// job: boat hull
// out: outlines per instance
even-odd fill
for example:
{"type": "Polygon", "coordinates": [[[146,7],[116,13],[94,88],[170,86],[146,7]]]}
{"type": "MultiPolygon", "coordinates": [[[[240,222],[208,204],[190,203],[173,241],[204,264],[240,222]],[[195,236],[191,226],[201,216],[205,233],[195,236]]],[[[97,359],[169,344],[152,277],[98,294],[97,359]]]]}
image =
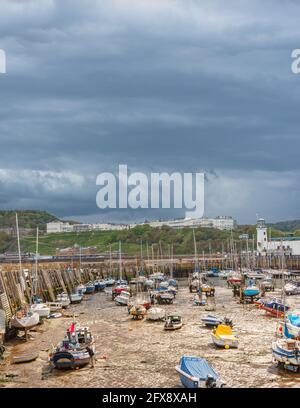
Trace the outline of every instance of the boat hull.
{"type": "Polygon", "coordinates": [[[54,353],[50,360],[54,365],[56,369],[70,369],[79,368],[85,366],[89,363],[90,359],[88,352],[73,352],[73,353],[66,351],[61,351],[54,353]]]}
{"type": "Polygon", "coordinates": [[[38,325],[40,318],[40,317],[37,313],[33,313],[32,315],[27,317],[19,318],[17,316],[13,316],[11,320],[11,326],[18,329],[23,330],[28,330],[38,325]]]}
{"type": "Polygon", "coordinates": [[[236,338],[235,340],[223,338],[218,337],[213,334],[212,335],[212,340],[214,344],[218,347],[225,348],[225,347],[234,348],[238,348],[238,341],[236,338]]]}

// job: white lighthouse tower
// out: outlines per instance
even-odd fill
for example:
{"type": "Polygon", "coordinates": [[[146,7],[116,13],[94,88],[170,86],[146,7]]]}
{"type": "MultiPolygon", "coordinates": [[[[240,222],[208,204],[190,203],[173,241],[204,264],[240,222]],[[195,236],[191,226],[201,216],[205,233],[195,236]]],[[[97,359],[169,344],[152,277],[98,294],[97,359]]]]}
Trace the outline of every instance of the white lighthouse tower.
{"type": "Polygon", "coordinates": [[[257,251],[260,253],[266,252],[267,250],[268,245],[267,228],[265,222],[266,221],[262,218],[259,218],[257,221],[257,251]]]}

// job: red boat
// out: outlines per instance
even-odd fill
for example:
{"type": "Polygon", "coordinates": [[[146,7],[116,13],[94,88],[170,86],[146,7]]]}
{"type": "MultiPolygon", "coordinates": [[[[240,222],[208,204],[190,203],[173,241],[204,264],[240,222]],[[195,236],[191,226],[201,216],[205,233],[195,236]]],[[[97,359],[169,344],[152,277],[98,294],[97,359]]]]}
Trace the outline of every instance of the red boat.
{"type": "Polygon", "coordinates": [[[147,301],[143,303],[142,302],[143,308],[144,306],[146,310],[150,309],[152,305],[151,306],[151,302],[147,301]]]}
{"type": "Polygon", "coordinates": [[[258,306],[258,308],[265,310],[267,314],[274,317],[278,317],[282,318],[284,317],[286,312],[289,308],[290,307],[285,306],[281,303],[275,300],[274,300],[270,302],[269,303],[256,301],[257,302],[253,302],[258,306]]]}

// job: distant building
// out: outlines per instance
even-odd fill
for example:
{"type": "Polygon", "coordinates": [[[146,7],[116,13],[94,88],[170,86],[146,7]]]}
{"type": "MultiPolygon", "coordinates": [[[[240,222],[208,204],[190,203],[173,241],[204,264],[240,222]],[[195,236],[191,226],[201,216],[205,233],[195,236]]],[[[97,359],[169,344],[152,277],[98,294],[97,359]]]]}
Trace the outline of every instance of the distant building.
{"type": "Polygon", "coordinates": [[[147,223],[152,227],[162,227],[164,224],[172,228],[184,228],[188,227],[193,228],[197,227],[206,228],[214,228],[222,230],[231,230],[235,228],[236,222],[232,217],[228,216],[220,216],[211,219],[207,218],[200,218],[194,219],[190,218],[173,220],[165,221],[155,221],[147,223]]]}
{"type": "Polygon", "coordinates": [[[277,255],[283,254],[288,255],[300,255],[300,237],[291,236],[289,237],[280,237],[272,238],[268,237],[268,230],[264,219],[260,218],[257,222],[257,251],[262,255],[272,254],[277,255]]]}
{"type": "Polygon", "coordinates": [[[53,222],[47,223],[47,234],[52,233],[73,232],[73,225],[59,221],[57,222],[53,222]]]}

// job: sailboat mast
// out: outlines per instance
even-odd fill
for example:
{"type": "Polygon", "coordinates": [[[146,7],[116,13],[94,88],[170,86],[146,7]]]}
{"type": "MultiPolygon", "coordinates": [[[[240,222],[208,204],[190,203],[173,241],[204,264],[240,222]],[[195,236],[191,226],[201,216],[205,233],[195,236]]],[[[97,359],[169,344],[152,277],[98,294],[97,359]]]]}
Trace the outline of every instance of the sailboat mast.
{"type": "Polygon", "coordinates": [[[24,283],[24,287],[26,291],[27,296],[30,304],[31,304],[31,298],[26,282],[26,278],[24,273],[22,269],[22,261],[21,254],[20,239],[19,228],[18,219],[18,215],[16,212],[16,223],[17,241],[18,248],[19,266],[19,274],[21,289],[22,287],[22,280],[24,283]]]}
{"type": "Polygon", "coordinates": [[[121,241],[119,241],[119,276],[120,274],[119,279],[122,280],[122,260],[121,245],[121,241]]]}
{"type": "Polygon", "coordinates": [[[35,296],[37,291],[38,275],[38,263],[39,239],[39,227],[37,227],[36,236],[36,249],[35,266],[35,274],[33,286],[33,293],[35,296]]]}

